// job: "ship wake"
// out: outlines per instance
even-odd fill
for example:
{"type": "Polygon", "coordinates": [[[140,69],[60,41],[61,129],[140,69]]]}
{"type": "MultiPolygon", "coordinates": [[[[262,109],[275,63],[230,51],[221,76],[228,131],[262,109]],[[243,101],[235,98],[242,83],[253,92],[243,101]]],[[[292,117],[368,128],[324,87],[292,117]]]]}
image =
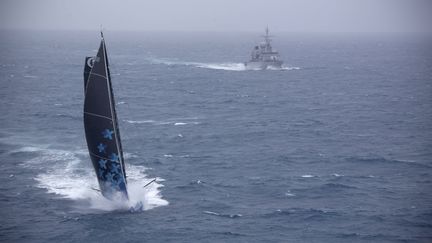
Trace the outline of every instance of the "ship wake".
{"type": "MultiPolygon", "coordinates": [[[[211,69],[215,70],[238,71],[252,71],[255,69],[247,69],[244,63],[229,62],[211,63],[194,62],[182,61],[176,59],[154,58],[149,59],[150,63],[155,64],[159,64],[171,66],[187,66],[197,68],[211,69]]],[[[266,70],[286,71],[295,70],[299,70],[301,67],[289,66],[284,65],[280,68],[269,68],[266,70]]],[[[258,68],[254,70],[259,70],[258,68]]]]}

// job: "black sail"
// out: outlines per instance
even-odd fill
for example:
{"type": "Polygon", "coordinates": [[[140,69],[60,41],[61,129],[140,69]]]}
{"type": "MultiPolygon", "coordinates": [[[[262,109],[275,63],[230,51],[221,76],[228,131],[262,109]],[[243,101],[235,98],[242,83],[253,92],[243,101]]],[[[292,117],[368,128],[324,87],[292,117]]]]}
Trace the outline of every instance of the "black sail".
{"type": "Polygon", "coordinates": [[[84,105],[84,124],[88,149],[97,177],[102,194],[106,197],[112,199],[118,194],[127,199],[128,195],[126,187],[126,176],[122,149],[113,93],[108,63],[106,48],[103,37],[97,54],[93,61],[87,57],[86,59],[84,71],[85,98],[84,105]]]}

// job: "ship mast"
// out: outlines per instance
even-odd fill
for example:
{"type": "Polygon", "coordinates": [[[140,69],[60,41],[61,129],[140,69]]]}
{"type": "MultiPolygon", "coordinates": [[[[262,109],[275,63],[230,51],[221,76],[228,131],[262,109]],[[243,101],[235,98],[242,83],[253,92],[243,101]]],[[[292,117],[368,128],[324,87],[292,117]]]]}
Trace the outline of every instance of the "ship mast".
{"type": "Polygon", "coordinates": [[[270,44],[271,40],[271,36],[272,37],[274,36],[269,35],[269,29],[267,24],[265,31],[266,34],[263,36],[265,40],[266,44],[270,44]]]}

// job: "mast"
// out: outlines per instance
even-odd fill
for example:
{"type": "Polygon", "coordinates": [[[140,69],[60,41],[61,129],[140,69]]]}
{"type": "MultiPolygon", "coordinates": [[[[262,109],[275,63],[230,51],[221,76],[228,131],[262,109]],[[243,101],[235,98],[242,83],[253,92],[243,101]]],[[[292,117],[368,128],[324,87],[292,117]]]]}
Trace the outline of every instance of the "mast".
{"type": "Polygon", "coordinates": [[[269,45],[270,45],[271,40],[271,36],[272,37],[274,36],[269,35],[269,29],[267,24],[265,31],[265,35],[261,36],[264,37],[265,41],[266,44],[269,45]]]}

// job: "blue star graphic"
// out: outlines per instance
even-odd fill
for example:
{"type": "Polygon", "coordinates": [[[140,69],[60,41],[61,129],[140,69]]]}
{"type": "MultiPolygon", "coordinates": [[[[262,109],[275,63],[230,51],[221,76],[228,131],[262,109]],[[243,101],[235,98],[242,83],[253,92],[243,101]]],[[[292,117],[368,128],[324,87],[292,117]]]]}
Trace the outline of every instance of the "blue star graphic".
{"type": "Polygon", "coordinates": [[[112,164],[111,172],[116,174],[120,174],[120,170],[119,172],[120,167],[119,164],[112,164]]]}
{"type": "Polygon", "coordinates": [[[123,182],[123,178],[120,176],[116,176],[118,177],[117,181],[113,181],[111,182],[113,186],[114,186],[118,189],[120,189],[120,186],[123,182]]]}
{"type": "Polygon", "coordinates": [[[107,181],[111,182],[113,185],[115,182],[114,175],[115,177],[115,175],[111,173],[107,173],[107,176],[106,177],[107,181]]]}
{"type": "Polygon", "coordinates": [[[124,182],[122,182],[124,181],[120,182],[118,186],[119,190],[126,192],[126,187],[124,182]]]}
{"type": "Polygon", "coordinates": [[[119,176],[117,183],[119,186],[123,181],[123,177],[121,176],[119,176]]]}
{"type": "Polygon", "coordinates": [[[106,150],[107,145],[105,145],[101,143],[97,146],[97,147],[99,151],[99,153],[106,153],[105,148],[106,150]]]}
{"type": "Polygon", "coordinates": [[[107,161],[108,160],[100,159],[99,162],[100,168],[107,169],[106,165],[107,161]]]}
{"type": "Polygon", "coordinates": [[[119,163],[117,162],[119,162],[119,158],[117,154],[116,153],[112,153],[110,157],[109,156],[110,161],[115,162],[119,163]]]}
{"type": "Polygon", "coordinates": [[[105,129],[102,133],[103,137],[108,139],[111,140],[112,140],[113,131],[109,129],[105,129]]]}
{"type": "Polygon", "coordinates": [[[103,175],[105,171],[99,168],[98,174],[100,179],[104,179],[104,176],[103,175]]]}

